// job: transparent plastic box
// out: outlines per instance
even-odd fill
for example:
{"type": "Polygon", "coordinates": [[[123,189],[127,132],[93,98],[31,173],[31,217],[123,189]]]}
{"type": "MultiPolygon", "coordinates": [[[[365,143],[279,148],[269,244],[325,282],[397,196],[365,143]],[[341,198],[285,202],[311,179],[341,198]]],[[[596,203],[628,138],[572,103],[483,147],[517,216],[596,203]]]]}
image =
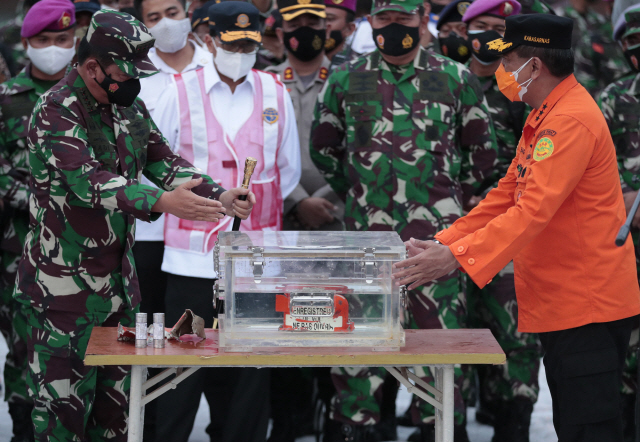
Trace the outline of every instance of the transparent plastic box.
{"type": "Polygon", "coordinates": [[[224,299],[224,313],[219,316],[219,346],[226,351],[250,351],[255,348],[302,347],[355,347],[384,351],[397,350],[404,345],[404,332],[400,323],[401,311],[406,305],[406,290],[391,278],[393,264],[405,258],[407,250],[396,232],[298,232],[221,232],[214,250],[214,265],[219,277],[214,290],[214,297],[224,299]]]}

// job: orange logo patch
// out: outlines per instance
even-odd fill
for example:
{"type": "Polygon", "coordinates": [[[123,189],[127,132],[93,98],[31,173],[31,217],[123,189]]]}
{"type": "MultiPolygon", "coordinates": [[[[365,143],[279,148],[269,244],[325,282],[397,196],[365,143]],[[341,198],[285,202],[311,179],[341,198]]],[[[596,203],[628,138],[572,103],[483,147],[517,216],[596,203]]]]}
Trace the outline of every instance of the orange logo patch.
{"type": "Polygon", "coordinates": [[[250,26],[250,22],[249,17],[245,14],[240,14],[237,18],[236,26],[243,28],[250,26]]]}
{"type": "Polygon", "coordinates": [[[110,85],[108,89],[110,91],[108,92],[114,93],[119,89],[119,85],[114,83],[110,85]]]}
{"type": "Polygon", "coordinates": [[[328,76],[328,71],[326,68],[322,67],[319,72],[319,78],[322,80],[326,80],[328,76]]]}
{"type": "Polygon", "coordinates": [[[382,49],[384,48],[384,37],[380,34],[376,37],[376,41],[379,47],[382,49]]]}
{"type": "Polygon", "coordinates": [[[474,39],[472,42],[472,48],[473,48],[475,52],[479,52],[481,48],[481,44],[478,39],[474,39]]]}
{"type": "Polygon", "coordinates": [[[289,67],[285,69],[284,74],[284,79],[287,80],[293,80],[293,71],[291,67],[289,67]]]}

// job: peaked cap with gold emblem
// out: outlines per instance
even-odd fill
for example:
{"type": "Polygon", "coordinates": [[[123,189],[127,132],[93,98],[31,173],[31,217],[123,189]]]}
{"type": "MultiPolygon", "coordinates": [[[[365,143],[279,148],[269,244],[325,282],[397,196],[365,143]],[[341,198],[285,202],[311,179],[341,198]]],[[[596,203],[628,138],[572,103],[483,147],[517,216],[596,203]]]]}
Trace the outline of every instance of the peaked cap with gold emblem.
{"type": "Polygon", "coordinates": [[[571,45],[573,26],[573,20],[569,18],[545,14],[526,14],[507,17],[505,21],[505,37],[487,42],[487,49],[492,53],[496,55],[502,56],[521,45],[544,48],[555,49],[570,49],[571,45]]]}
{"type": "Polygon", "coordinates": [[[472,2],[469,0],[454,0],[454,1],[445,6],[445,7],[440,14],[436,27],[438,31],[444,24],[454,22],[462,22],[462,17],[472,2]]]}
{"type": "Polygon", "coordinates": [[[321,18],[326,18],[325,5],[324,0],[278,0],[278,8],[284,20],[289,21],[303,14],[307,13],[315,15],[321,18]]]}
{"type": "Polygon", "coordinates": [[[228,43],[245,40],[261,43],[262,37],[260,30],[260,14],[257,8],[249,3],[241,1],[224,1],[213,5],[209,9],[208,13],[209,19],[209,31],[211,36],[218,36],[223,43],[228,43]]]}
{"type": "Polygon", "coordinates": [[[510,16],[519,14],[521,10],[521,5],[517,0],[475,0],[467,9],[461,20],[467,24],[477,17],[482,16],[490,16],[505,19],[510,16]]]}

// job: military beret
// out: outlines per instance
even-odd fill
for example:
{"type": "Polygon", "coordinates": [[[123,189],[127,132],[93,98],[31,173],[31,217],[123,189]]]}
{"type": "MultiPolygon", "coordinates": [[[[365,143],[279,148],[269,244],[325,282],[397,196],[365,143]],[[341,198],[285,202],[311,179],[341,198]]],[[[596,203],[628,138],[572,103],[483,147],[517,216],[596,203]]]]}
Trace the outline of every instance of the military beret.
{"type": "Polygon", "coordinates": [[[350,11],[355,13],[356,9],[356,5],[357,1],[355,0],[324,0],[325,7],[331,7],[340,8],[345,10],[350,11]]]}
{"type": "Polygon", "coordinates": [[[258,43],[262,42],[262,36],[260,32],[260,14],[257,8],[249,3],[241,1],[225,1],[212,5],[209,9],[209,27],[211,36],[218,36],[223,43],[227,43],[244,40],[254,41],[258,43]]]}
{"type": "Polygon", "coordinates": [[[321,18],[326,18],[326,8],[323,0],[278,0],[278,8],[283,17],[284,20],[288,21],[293,19],[300,15],[307,13],[315,15],[321,18]]]}
{"type": "Polygon", "coordinates": [[[505,33],[504,37],[488,42],[487,45],[488,50],[496,55],[504,55],[520,45],[553,49],[570,49],[572,40],[573,20],[565,17],[556,16],[548,14],[527,14],[507,17],[505,21],[505,33]]]}
{"type": "Polygon", "coordinates": [[[95,1],[91,0],[74,0],[75,13],[84,12],[89,12],[93,14],[101,9],[101,7],[99,3],[95,1]]]}
{"type": "Polygon", "coordinates": [[[521,9],[521,5],[517,0],[475,0],[467,9],[462,18],[463,22],[468,23],[478,16],[487,15],[501,18],[505,18],[519,13],[521,9]]]}
{"type": "Polygon", "coordinates": [[[32,7],[28,11],[24,18],[21,30],[21,36],[25,38],[30,38],[44,31],[51,32],[58,32],[67,30],[75,25],[75,9],[73,3],[69,0],[41,0],[32,7]]]}
{"type": "Polygon", "coordinates": [[[640,5],[634,5],[634,7],[622,14],[625,18],[625,24],[626,22],[625,30],[621,37],[622,38],[626,37],[633,34],[640,33],[640,5]]]}
{"type": "Polygon", "coordinates": [[[155,39],[149,31],[146,26],[129,14],[110,10],[102,9],[93,15],[85,39],[93,46],[105,48],[116,64],[124,73],[134,78],[144,78],[159,72],[148,57],[148,51],[155,44],[155,39]]]}
{"type": "Polygon", "coordinates": [[[381,12],[386,11],[396,11],[403,12],[411,14],[417,13],[420,6],[424,4],[422,0],[374,0],[372,6],[371,15],[375,15],[381,12]]]}
{"type": "Polygon", "coordinates": [[[456,0],[446,6],[441,12],[437,24],[436,29],[439,30],[444,24],[452,22],[462,22],[462,18],[465,13],[471,2],[470,0],[456,0]]]}

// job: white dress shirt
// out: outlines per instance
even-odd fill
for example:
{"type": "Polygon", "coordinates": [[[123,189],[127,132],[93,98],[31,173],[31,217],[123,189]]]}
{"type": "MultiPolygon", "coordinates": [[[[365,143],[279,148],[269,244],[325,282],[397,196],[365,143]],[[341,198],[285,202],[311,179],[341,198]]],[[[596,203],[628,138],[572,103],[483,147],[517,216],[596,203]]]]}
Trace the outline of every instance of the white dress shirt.
{"type": "MultiPolygon", "coordinates": [[[[253,112],[255,91],[253,74],[247,75],[245,81],[237,86],[233,93],[228,85],[221,80],[215,67],[212,63],[204,67],[204,82],[215,117],[230,138],[234,138],[253,112]]],[[[299,182],[301,173],[300,149],[294,110],[290,95],[285,91],[284,113],[285,121],[281,144],[276,159],[280,174],[282,197],[283,201],[292,192],[299,182]]],[[[184,276],[204,278],[215,278],[216,274],[213,270],[213,251],[205,255],[172,248],[165,248],[162,270],[166,272],[184,276]]],[[[156,105],[164,111],[154,119],[160,130],[167,139],[174,152],[179,150],[180,136],[180,122],[177,86],[173,83],[161,93],[156,105]]],[[[227,230],[231,230],[233,222],[228,222],[227,230]]]]}
{"type": "MultiPolygon", "coordinates": [[[[155,46],[149,50],[148,56],[159,71],[157,74],[141,79],[141,91],[139,96],[144,102],[153,120],[156,121],[161,111],[156,112],[156,104],[160,94],[172,81],[172,76],[179,73],[177,71],[165,63],[158,55],[155,46]]],[[[136,230],[135,237],[136,241],[163,241],[164,237],[164,214],[159,219],[150,223],[136,220],[136,230]]],[[[213,64],[213,58],[211,53],[189,40],[186,44],[191,44],[195,49],[191,63],[184,68],[182,72],[188,72],[209,65],[213,64]]],[[[143,177],[141,182],[144,184],[154,186],[147,178],[143,177]]]]}

